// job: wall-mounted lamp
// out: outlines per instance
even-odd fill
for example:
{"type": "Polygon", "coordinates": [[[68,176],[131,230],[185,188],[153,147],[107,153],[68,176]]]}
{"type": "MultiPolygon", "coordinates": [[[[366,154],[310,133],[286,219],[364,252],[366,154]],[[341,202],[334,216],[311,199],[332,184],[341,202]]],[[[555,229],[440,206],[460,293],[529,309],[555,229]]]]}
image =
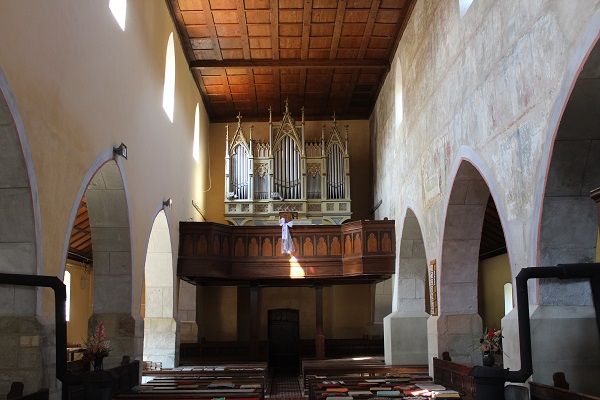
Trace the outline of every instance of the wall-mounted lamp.
{"type": "Polygon", "coordinates": [[[116,155],[122,156],[123,158],[127,159],[127,146],[123,143],[122,143],[117,147],[113,147],[113,153],[116,155]]]}
{"type": "Polygon", "coordinates": [[[163,208],[170,208],[172,205],[172,200],[173,199],[169,198],[168,199],[163,201],[163,208]]]}

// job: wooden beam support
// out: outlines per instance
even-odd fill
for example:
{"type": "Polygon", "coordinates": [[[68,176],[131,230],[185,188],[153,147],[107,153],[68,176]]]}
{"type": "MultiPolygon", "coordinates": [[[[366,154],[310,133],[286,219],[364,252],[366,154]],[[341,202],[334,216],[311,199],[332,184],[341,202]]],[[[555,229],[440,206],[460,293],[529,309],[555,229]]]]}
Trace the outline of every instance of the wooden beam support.
{"type": "Polygon", "coordinates": [[[202,5],[205,15],[206,19],[206,23],[211,39],[213,43],[213,50],[216,60],[223,60],[222,55],[219,40],[218,42],[218,37],[212,14],[211,6],[209,0],[202,0],[202,5]]]}
{"type": "Polygon", "coordinates": [[[302,35],[301,46],[301,59],[304,60],[308,59],[309,48],[310,34],[311,25],[312,7],[312,0],[304,0],[303,17],[302,35]]]}
{"type": "Polygon", "coordinates": [[[380,6],[381,0],[373,0],[372,3],[367,22],[361,43],[361,46],[359,50],[358,57],[359,59],[363,59],[366,53],[368,46],[373,30],[375,22],[376,17],[380,6]]]}
{"type": "Polygon", "coordinates": [[[270,4],[271,10],[271,32],[272,52],[272,56],[273,60],[278,60],[279,58],[279,0],[271,0],[270,4]]]}
{"type": "Polygon", "coordinates": [[[190,63],[190,69],[207,68],[285,68],[289,69],[298,68],[326,68],[347,69],[366,68],[382,70],[388,70],[390,66],[387,61],[367,59],[363,60],[346,59],[342,60],[317,59],[311,60],[284,59],[282,60],[270,60],[267,59],[263,60],[195,60],[190,63]]]}
{"type": "Polygon", "coordinates": [[[339,45],[339,41],[340,41],[343,22],[346,6],[346,0],[339,0],[338,3],[337,11],[332,40],[329,59],[335,59],[337,56],[337,50],[339,45]]]}

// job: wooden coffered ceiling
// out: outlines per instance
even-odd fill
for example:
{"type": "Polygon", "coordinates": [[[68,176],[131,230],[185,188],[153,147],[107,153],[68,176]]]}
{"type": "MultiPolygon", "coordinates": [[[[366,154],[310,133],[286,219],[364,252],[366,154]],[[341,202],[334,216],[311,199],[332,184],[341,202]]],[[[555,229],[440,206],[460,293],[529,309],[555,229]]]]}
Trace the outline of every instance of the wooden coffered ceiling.
{"type": "Polygon", "coordinates": [[[212,122],[232,121],[239,110],[246,119],[263,120],[268,117],[268,106],[272,107],[274,116],[280,116],[285,99],[289,99],[290,107],[296,113],[304,105],[306,119],[327,119],[335,111],[339,118],[356,119],[368,119],[413,6],[415,0],[166,0],[176,24],[187,59],[203,98],[212,122]]]}
{"type": "Polygon", "coordinates": [[[91,231],[89,218],[86,198],[84,196],[79,206],[71,233],[70,241],[69,245],[68,258],[73,260],[87,263],[91,263],[93,257],[92,248],[91,231]]]}

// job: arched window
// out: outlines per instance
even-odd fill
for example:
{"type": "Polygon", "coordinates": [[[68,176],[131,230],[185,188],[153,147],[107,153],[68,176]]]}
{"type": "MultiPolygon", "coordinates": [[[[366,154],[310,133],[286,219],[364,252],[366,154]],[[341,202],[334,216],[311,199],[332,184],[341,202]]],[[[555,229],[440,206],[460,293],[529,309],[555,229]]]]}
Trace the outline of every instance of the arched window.
{"type": "Polygon", "coordinates": [[[462,17],[465,15],[472,4],[474,0],[459,0],[459,6],[460,16],[462,17]]]}
{"type": "Polygon", "coordinates": [[[199,113],[199,104],[196,105],[195,114],[194,124],[193,139],[193,147],[192,152],[193,158],[197,164],[199,161],[199,131],[200,127],[199,126],[200,123],[199,118],[200,120],[199,113]]]}
{"type": "Polygon", "coordinates": [[[170,121],[173,122],[175,87],[175,54],[173,33],[171,32],[168,39],[165,62],[165,72],[163,96],[163,108],[170,121]]]}
{"type": "Polygon", "coordinates": [[[395,122],[396,128],[399,128],[403,120],[403,93],[402,72],[399,58],[397,61],[395,79],[395,122]]]}
{"type": "Polygon", "coordinates": [[[66,307],[65,311],[66,319],[67,322],[70,321],[70,313],[71,291],[71,274],[69,271],[65,270],[64,283],[66,287],[66,307]]]}
{"type": "Polygon", "coordinates": [[[127,4],[127,0],[109,0],[109,8],[118,24],[123,31],[125,31],[126,19],[127,4]]]}

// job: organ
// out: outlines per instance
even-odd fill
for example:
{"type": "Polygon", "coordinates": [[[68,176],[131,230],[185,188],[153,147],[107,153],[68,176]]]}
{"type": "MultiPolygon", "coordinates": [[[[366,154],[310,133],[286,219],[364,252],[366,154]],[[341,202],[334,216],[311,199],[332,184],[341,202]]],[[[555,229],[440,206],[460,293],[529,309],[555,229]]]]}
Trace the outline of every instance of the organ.
{"type": "Polygon", "coordinates": [[[239,113],[236,131],[230,136],[229,125],[226,129],[225,170],[225,217],[232,225],[258,225],[278,223],[280,213],[294,213],[298,223],[313,224],[340,224],[351,217],[351,209],[348,140],[348,126],[342,134],[334,116],[331,124],[327,127],[323,127],[320,139],[305,140],[304,110],[299,124],[290,113],[286,100],[284,115],[279,123],[273,123],[271,111],[269,108],[269,140],[256,140],[252,138],[253,128],[249,128],[247,137],[243,129],[239,113]]]}

